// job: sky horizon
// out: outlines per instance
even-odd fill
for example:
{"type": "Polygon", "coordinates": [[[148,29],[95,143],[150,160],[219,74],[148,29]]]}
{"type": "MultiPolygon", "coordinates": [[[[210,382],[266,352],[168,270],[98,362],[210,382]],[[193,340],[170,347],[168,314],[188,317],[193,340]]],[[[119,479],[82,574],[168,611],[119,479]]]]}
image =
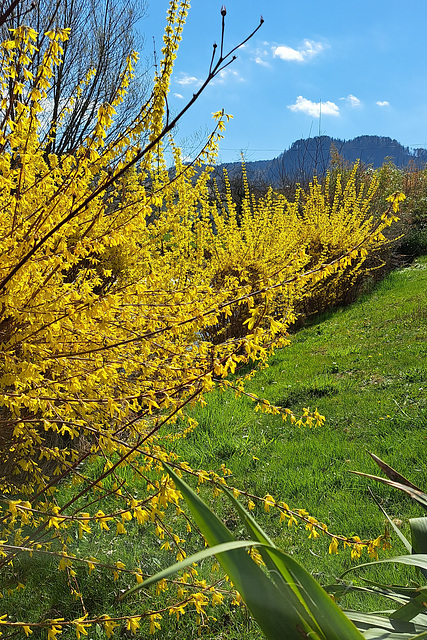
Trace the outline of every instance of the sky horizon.
{"type": "MultiPolygon", "coordinates": [[[[242,152],[249,161],[276,157],[298,139],[324,135],[347,140],[362,135],[375,135],[393,138],[407,148],[427,147],[427,65],[424,48],[427,8],[420,0],[407,0],[404,9],[398,0],[359,0],[357,6],[331,0],[328,5],[308,0],[303,5],[270,0],[230,0],[224,3],[227,9],[224,52],[236,46],[256,28],[262,14],[264,22],[254,37],[236,52],[237,59],[214,80],[182,120],[175,135],[185,154],[191,158],[213,127],[212,113],[221,109],[233,115],[221,143],[219,162],[238,161],[242,152]]],[[[186,24],[171,83],[169,105],[172,113],[178,112],[204,80],[208,71],[214,42],[220,43],[222,0],[194,0],[186,24]]],[[[138,26],[146,41],[141,57],[150,56],[154,47],[160,52],[168,2],[151,0],[148,4],[147,15],[138,26]]]]}

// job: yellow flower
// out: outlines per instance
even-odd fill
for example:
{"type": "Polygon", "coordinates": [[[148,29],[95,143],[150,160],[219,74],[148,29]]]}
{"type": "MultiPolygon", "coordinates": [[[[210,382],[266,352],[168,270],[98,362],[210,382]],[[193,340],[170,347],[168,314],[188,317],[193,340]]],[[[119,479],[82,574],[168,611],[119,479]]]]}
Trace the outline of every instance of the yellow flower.
{"type": "Polygon", "coordinates": [[[168,585],[166,579],[163,579],[159,581],[156,586],[156,595],[158,595],[167,590],[168,589],[168,585]]]}
{"type": "Polygon", "coordinates": [[[212,117],[217,120],[221,119],[224,115],[224,110],[220,110],[222,111],[217,111],[212,113],[212,117]]]}
{"type": "Polygon", "coordinates": [[[161,624],[157,621],[162,619],[162,618],[161,614],[154,613],[156,614],[152,614],[149,616],[150,622],[150,628],[149,632],[150,634],[154,634],[155,633],[157,629],[161,629],[161,624]]]}
{"type": "Polygon", "coordinates": [[[140,624],[139,623],[141,619],[141,617],[132,617],[128,619],[127,624],[127,630],[134,634],[135,634],[138,629],[140,628],[140,624]]]}
{"type": "Polygon", "coordinates": [[[231,603],[233,605],[239,606],[242,604],[243,600],[241,596],[237,591],[234,595],[234,597],[231,603]]]}
{"type": "Polygon", "coordinates": [[[339,541],[334,536],[334,539],[333,537],[329,546],[329,554],[337,554],[338,552],[339,541]]]}
{"type": "Polygon", "coordinates": [[[117,622],[113,620],[107,615],[105,615],[103,620],[106,634],[108,639],[109,638],[113,635],[114,629],[118,626],[119,626],[117,622]]]}
{"type": "Polygon", "coordinates": [[[210,590],[213,591],[212,600],[212,605],[215,606],[216,604],[220,604],[223,602],[224,598],[224,597],[220,592],[213,589],[210,590]]]}
{"type": "Polygon", "coordinates": [[[53,624],[48,630],[48,640],[56,640],[57,635],[62,633],[62,626],[60,625],[53,624]]]}
{"type": "Polygon", "coordinates": [[[269,494],[267,494],[264,499],[264,508],[266,512],[269,512],[270,508],[270,506],[274,506],[275,505],[275,501],[273,497],[269,494]]]}
{"type": "Polygon", "coordinates": [[[59,513],[60,509],[57,505],[52,508],[52,512],[55,514],[49,518],[48,524],[48,528],[55,527],[53,528],[59,529],[62,522],[65,520],[57,517],[59,513]]]}
{"type": "Polygon", "coordinates": [[[405,194],[401,192],[396,192],[386,198],[387,201],[392,203],[393,207],[393,211],[396,213],[399,209],[399,203],[405,200],[406,198],[405,194]]]}
{"type": "Polygon", "coordinates": [[[178,622],[180,615],[185,615],[185,611],[184,607],[185,607],[187,603],[182,603],[184,604],[177,605],[169,609],[169,615],[176,615],[178,622]]]}
{"type": "Polygon", "coordinates": [[[314,539],[320,536],[320,535],[316,528],[315,529],[315,525],[318,525],[319,523],[316,519],[311,516],[308,516],[306,524],[306,529],[310,531],[310,533],[309,538],[313,538],[314,539]]]}
{"type": "Polygon", "coordinates": [[[383,537],[381,534],[378,538],[372,541],[368,544],[368,556],[374,559],[378,559],[378,549],[381,545],[382,539],[383,541],[383,537]]]}
{"type": "Polygon", "coordinates": [[[83,532],[91,533],[91,530],[87,522],[91,514],[84,512],[80,514],[81,521],[79,518],[79,539],[81,539],[83,535],[83,532]]]}
{"type": "Polygon", "coordinates": [[[87,617],[87,613],[83,618],[80,618],[73,621],[74,626],[75,624],[75,629],[77,640],[80,640],[81,635],[88,635],[87,628],[91,627],[91,623],[84,623],[84,619],[87,617]]]}
{"type": "Polygon", "coordinates": [[[357,536],[353,536],[352,541],[355,544],[352,544],[351,553],[351,560],[355,560],[359,559],[362,553],[363,549],[363,544],[361,544],[361,539],[357,536]]]}
{"type": "Polygon", "coordinates": [[[126,534],[127,532],[122,522],[118,521],[117,522],[117,534],[126,534]]]}
{"type": "Polygon", "coordinates": [[[195,606],[197,613],[203,613],[203,607],[207,606],[208,602],[209,602],[207,597],[202,593],[195,593],[192,597],[191,601],[195,606]]]}
{"type": "Polygon", "coordinates": [[[109,528],[107,524],[107,521],[113,519],[110,517],[106,516],[102,510],[99,510],[96,514],[95,518],[96,517],[100,526],[101,530],[104,530],[109,531],[109,528]]]}

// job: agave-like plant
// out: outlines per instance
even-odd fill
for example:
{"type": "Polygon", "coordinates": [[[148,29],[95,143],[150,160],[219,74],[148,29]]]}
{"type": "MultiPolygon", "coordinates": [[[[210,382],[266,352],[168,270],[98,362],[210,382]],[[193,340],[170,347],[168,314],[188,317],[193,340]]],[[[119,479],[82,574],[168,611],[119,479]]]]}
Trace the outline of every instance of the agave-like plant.
{"type": "MultiPolygon", "coordinates": [[[[351,568],[342,574],[341,579],[349,573],[374,564],[393,563],[414,566],[419,570],[420,582],[411,586],[385,585],[366,581],[366,585],[362,588],[349,584],[330,585],[324,588],[338,600],[341,594],[355,590],[384,596],[398,605],[391,611],[386,611],[384,615],[356,612],[345,612],[364,633],[365,638],[378,638],[402,640],[412,638],[427,638],[427,522],[427,516],[409,519],[411,542],[407,539],[379,503],[376,503],[407,550],[407,555],[361,564],[351,568]]],[[[372,458],[384,473],[386,478],[360,472],[352,471],[357,475],[380,482],[407,494],[427,511],[427,494],[413,483],[374,454],[370,453],[372,458]]]]}
{"type": "MultiPolygon", "coordinates": [[[[203,501],[169,466],[167,471],[186,501],[209,547],[162,571],[126,592],[123,597],[138,589],[144,588],[165,578],[193,563],[214,555],[228,575],[267,638],[271,640],[301,640],[306,637],[315,640],[410,640],[427,639],[427,585],[419,585],[412,587],[393,587],[376,584],[371,584],[363,590],[387,596],[397,603],[398,607],[385,615],[349,611],[344,612],[331,597],[338,598],[346,591],[359,588],[341,583],[324,588],[293,558],[276,547],[252,516],[235,498],[231,492],[223,490],[234,506],[249,536],[249,540],[236,540],[230,531],[203,501]],[[256,547],[266,567],[258,566],[247,552],[247,547],[256,547]]],[[[427,574],[427,517],[410,520],[412,544],[403,536],[389,517],[390,523],[407,548],[409,555],[370,562],[369,566],[381,563],[399,563],[414,566],[421,570],[423,579],[427,574]]],[[[375,456],[373,457],[389,478],[387,479],[361,474],[403,490],[427,508],[427,495],[375,456]]],[[[358,565],[357,569],[367,565],[358,565]]]]}

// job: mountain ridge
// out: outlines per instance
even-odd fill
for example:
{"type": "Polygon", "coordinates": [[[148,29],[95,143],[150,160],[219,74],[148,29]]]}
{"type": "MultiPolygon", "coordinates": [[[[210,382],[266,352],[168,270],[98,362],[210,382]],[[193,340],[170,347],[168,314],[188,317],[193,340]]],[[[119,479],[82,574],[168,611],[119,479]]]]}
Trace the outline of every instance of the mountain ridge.
{"type": "MultiPolygon", "coordinates": [[[[316,174],[323,177],[330,165],[332,155],[338,153],[341,159],[352,164],[358,160],[367,165],[378,168],[387,160],[391,160],[397,167],[402,168],[411,164],[420,167],[427,163],[427,149],[421,148],[411,149],[402,145],[396,140],[389,137],[372,135],[364,135],[348,140],[344,140],[327,136],[316,136],[312,138],[298,140],[276,157],[269,160],[245,161],[246,171],[250,182],[268,183],[274,186],[286,186],[286,182],[302,182],[316,174]]],[[[226,168],[230,178],[241,174],[241,162],[217,164],[216,171],[226,168]]]]}

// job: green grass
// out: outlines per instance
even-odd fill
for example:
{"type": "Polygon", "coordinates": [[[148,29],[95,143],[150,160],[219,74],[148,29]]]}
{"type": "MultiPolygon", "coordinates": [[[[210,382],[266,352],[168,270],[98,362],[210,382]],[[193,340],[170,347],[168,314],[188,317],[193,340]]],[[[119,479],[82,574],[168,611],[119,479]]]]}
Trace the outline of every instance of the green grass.
{"type": "MultiPolygon", "coordinates": [[[[392,518],[402,522],[403,530],[408,533],[407,518],[422,515],[421,508],[404,495],[351,474],[350,469],[376,474],[380,472],[366,452],[371,450],[422,487],[427,488],[427,462],[425,457],[427,424],[427,258],[423,258],[409,268],[391,273],[372,293],[350,307],[332,311],[291,336],[291,345],[273,355],[268,366],[248,385],[247,390],[297,413],[307,405],[327,416],[325,426],[314,428],[296,427],[278,417],[254,412],[254,403],[244,397],[237,399],[230,393],[214,392],[207,397],[207,406],[193,409],[200,426],[184,440],[176,441],[173,449],[194,468],[219,470],[222,462],[233,471],[229,483],[260,497],[270,492],[277,500],[285,500],[291,508],[304,508],[326,524],[331,531],[349,536],[376,537],[384,530],[384,519],[368,492],[368,485],[392,518]]],[[[13,613],[18,620],[60,617],[71,619],[82,615],[80,601],[71,601],[64,573],[58,573],[56,559],[23,557],[10,574],[2,575],[3,589],[2,611],[13,613]],[[26,590],[7,595],[6,588],[16,586],[17,581],[26,582],[26,590]]],[[[174,554],[160,549],[161,542],[136,525],[128,523],[129,536],[103,535],[98,531],[80,541],[76,536],[70,548],[77,555],[91,555],[108,564],[120,560],[130,567],[140,566],[144,572],[155,572],[174,562],[174,554]]],[[[330,557],[327,539],[310,540],[304,526],[286,528],[275,514],[267,514],[258,506],[254,515],[279,546],[303,564],[323,585],[331,582],[352,563],[348,549],[330,557]]],[[[90,618],[108,611],[112,617],[161,605],[163,598],[141,593],[138,600],[118,605],[117,592],[135,584],[134,576],[125,576],[115,583],[110,572],[88,574],[86,568],[77,568],[78,578],[90,618]]],[[[214,610],[202,637],[218,640],[257,640],[263,636],[243,610],[224,604],[214,610]]],[[[159,638],[197,638],[194,617],[184,616],[179,624],[166,614],[159,638]]],[[[241,526],[227,502],[204,492],[234,534],[242,535],[241,526]]],[[[187,553],[201,549],[199,536],[185,534],[185,525],[171,512],[169,518],[175,532],[186,538],[187,553]]],[[[380,569],[365,575],[389,581],[406,582],[412,577],[409,570],[380,569]]],[[[89,638],[105,638],[102,627],[92,627],[89,638]]],[[[400,543],[394,539],[393,555],[404,552],[400,543]]],[[[200,568],[200,577],[210,577],[209,566],[200,568]]],[[[62,638],[75,638],[74,631],[65,629],[62,638]]],[[[46,633],[34,632],[33,638],[46,638],[46,633]]],[[[112,505],[100,506],[106,513],[112,505]]],[[[134,482],[130,471],[128,486],[134,482]]],[[[376,603],[366,599],[367,607],[376,603]]],[[[146,626],[140,637],[146,637],[146,626]]]]}
{"type": "MultiPolygon", "coordinates": [[[[408,518],[422,515],[421,509],[402,494],[348,473],[354,470],[380,475],[379,469],[366,453],[372,451],[425,488],[427,484],[427,461],[425,455],[427,431],[427,263],[425,257],[409,268],[391,273],[372,293],[350,307],[329,313],[295,334],[289,347],[278,352],[271,358],[269,367],[257,375],[247,389],[275,404],[298,412],[305,406],[318,409],[327,418],[324,426],[312,429],[295,427],[278,417],[253,412],[253,403],[246,398],[237,399],[225,393],[215,392],[208,399],[208,406],[195,411],[200,426],[191,436],[177,445],[177,452],[194,467],[217,469],[223,461],[232,471],[234,483],[240,488],[260,496],[270,493],[278,500],[285,500],[291,508],[305,508],[320,520],[326,522],[331,531],[349,536],[375,537],[384,530],[384,518],[370,496],[369,486],[392,518],[402,521],[406,532],[408,518]]],[[[284,550],[291,553],[323,583],[327,583],[351,564],[348,550],[332,558],[328,553],[327,539],[309,540],[304,527],[288,530],[278,523],[277,517],[266,516],[259,507],[255,514],[284,550]]],[[[401,553],[403,549],[397,540],[393,553],[401,553]]]]}

